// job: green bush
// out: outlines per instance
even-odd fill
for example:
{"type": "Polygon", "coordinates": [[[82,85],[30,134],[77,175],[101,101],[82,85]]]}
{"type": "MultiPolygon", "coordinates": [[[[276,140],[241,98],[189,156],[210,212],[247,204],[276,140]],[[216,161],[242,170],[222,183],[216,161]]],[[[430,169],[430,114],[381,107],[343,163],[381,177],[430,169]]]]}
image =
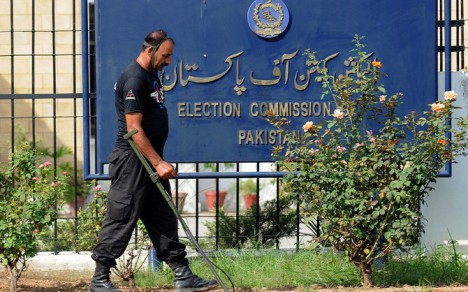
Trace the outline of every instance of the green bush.
{"type": "Polygon", "coordinates": [[[84,251],[91,251],[97,243],[98,234],[105,216],[107,201],[107,194],[100,185],[96,185],[95,180],[87,187],[94,190],[94,196],[93,200],[83,207],[79,209],[77,219],[63,219],[57,220],[57,224],[44,231],[44,235],[40,242],[40,251],[73,251],[77,252],[84,251]],[[55,235],[55,227],[57,230],[57,235],[55,235]]]}
{"type": "Polygon", "coordinates": [[[35,149],[24,147],[17,147],[14,152],[10,154],[9,163],[0,173],[0,233],[2,238],[0,242],[0,260],[3,266],[8,269],[11,288],[16,290],[16,282],[20,277],[23,270],[27,268],[26,261],[38,253],[38,238],[48,226],[50,226],[57,216],[56,207],[57,202],[64,194],[67,187],[66,183],[67,177],[62,174],[57,174],[51,162],[39,163],[40,157],[35,149]]]}
{"type": "Polygon", "coordinates": [[[293,235],[296,230],[296,215],[294,210],[290,208],[290,204],[288,200],[280,197],[279,201],[275,200],[266,201],[264,205],[259,208],[261,212],[257,213],[256,203],[252,207],[244,213],[240,215],[237,221],[235,216],[228,216],[221,207],[219,213],[219,226],[217,226],[216,221],[211,221],[204,224],[208,229],[208,237],[215,237],[217,228],[219,233],[219,248],[240,248],[250,246],[272,247],[281,237],[293,235]]]}
{"type": "Polygon", "coordinates": [[[307,217],[319,216],[323,233],[322,238],[330,243],[338,250],[346,252],[350,259],[361,270],[363,286],[372,286],[371,272],[374,261],[387,255],[395,249],[410,244],[423,230],[423,219],[420,206],[433,186],[439,171],[446,163],[454,161],[456,156],[465,155],[468,144],[468,118],[453,118],[456,93],[452,91],[445,92],[443,100],[432,103],[424,113],[410,112],[403,115],[399,108],[403,103],[404,94],[398,92],[388,95],[380,77],[385,75],[379,70],[383,65],[373,54],[365,52],[362,37],[356,36],[354,40],[355,46],[347,60],[351,66],[343,72],[328,72],[326,65],[327,60],[319,60],[316,53],[307,50],[308,60],[306,65],[319,74],[317,81],[322,83],[322,96],[331,99],[335,109],[331,117],[317,124],[310,120],[302,126],[304,135],[297,135],[297,129],[290,129],[291,122],[284,118],[271,116],[270,122],[285,134],[286,143],[275,148],[274,154],[281,169],[288,172],[285,178],[285,189],[299,198],[301,205],[309,208],[302,213],[307,217]]]}

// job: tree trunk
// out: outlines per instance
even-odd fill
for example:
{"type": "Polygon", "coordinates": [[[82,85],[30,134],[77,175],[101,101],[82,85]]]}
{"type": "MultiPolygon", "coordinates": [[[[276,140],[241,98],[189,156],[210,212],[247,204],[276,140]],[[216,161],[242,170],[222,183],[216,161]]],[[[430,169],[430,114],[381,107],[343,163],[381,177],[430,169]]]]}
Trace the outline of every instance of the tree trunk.
{"type": "Polygon", "coordinates": [[[7,268],[9,276],[10,282],[10,291],[12,292],[16,292],[17,290],[17,278],[14,266],[13,268],[8,265],[7,268]]]}
{"type": "Polygon", "coordinates": [[[373,286],[372,277],[371,278],[372,274],[371,266],[367,265],[363,263],[360,263],[359,267],[361,271],[361,283],[362,287],[367,288],[369,288],[373,286]]]}
{"type": "Polygon", "coordinates": [[[134,277],[130,277],[128,280],[129,286],[129,292],[135,292],[137,291],[136,286],[136,285],[134,277]]]}

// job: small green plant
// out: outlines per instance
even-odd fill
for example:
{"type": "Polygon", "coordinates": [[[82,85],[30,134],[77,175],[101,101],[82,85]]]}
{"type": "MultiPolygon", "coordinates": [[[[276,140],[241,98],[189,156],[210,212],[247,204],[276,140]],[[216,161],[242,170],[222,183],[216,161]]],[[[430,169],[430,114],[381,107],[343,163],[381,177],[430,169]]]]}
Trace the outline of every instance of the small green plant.
{"type": "Polygon", "coordinates": [[[292,234],[296,231],[295,211],[290,208],[289,201],[284,198],[280,198],[278,205],[276,200],[267,201],[260,209],[260,213],[257,213],[257,208],[254,206],[246,211],[245,213],[239,216],[238,223],[235,216],[228,216],[221,207],[219,214],[219,226],[216,225],[216,221],[205,222],[205,225],[208,229],[208,236],[212,238],[216,236],[217,226],[219,234],[219,248],[240,248],[250,246],[254,246],[271,247],[282,237],[288,236],[292,234]]]}
{"type": "Polygon", "coordinates": [[[231,162],[217,163],[216,163],[207,162],[202,164],[203,168],[203,169],[208,170],[211,172],[215,172],[221,169],[221,168],[226,169],[231,168],[236,164],[231,162]]]}
{"type": "Polygon", "coordinates": [[[56,174],[51,162],[38,163],[40,157],[35,149],[18,147],[15,152],[11,153],[8,166],[0,172],[0,233],[2,237],[0,241],[0,259],[2,264],[8,271],[10,282],[11,291],[16,291],[17,281],[21,276],[22,272],[27,268],[27,260],[36,255],[38,248],[38,238],[57,216],[56,207],[57,202],[63,195],[67,187],[66,183],[67,177],[62,174],[56,174]]]}
{"type": "Polygon", "coordinates": [[[257,185],[255,181],[253,179],[249,178],[249,179],[242,180],[239,184],[239,189],[242,194],[257,194],[257,185]]]}
{"type": "Polygon", "coordinates": [[[362,37],[356,36],[354,40],[355,46],[348,60],[354,60],[345,74],[330,73],[326,67],[326,60],[319,60],[314,52],[307,51],[308,58],[307,65],[321,76],[323,96],[333,100],[335,108],[333,116],[318,124],[310,121],[303,125],[304,135],[297,135],[297,129],[290,129],[290,120],[270,115],[270,123],[284,133],[287,142],[275,148],[274,154],[281,169],[290,172],[285,177],[285,190],[299,199],[306,217],[320,217],[322,240],[329,242],[338,250],[345,251],[351,260],[361,270],[363,286],[372,286],[372,266],[375,261],[388,255],[394,249],[413,244],[423,230],[423,219],[420,207],[429,191],[433,190],[433,184],[440,169],[448,162],[454,161],[457,156],[466,154],[468,118],[452,118],[457,93],[450,91],[444,94],[445,99],[431,104],[428,110],[422,113],[410,112],[404,115],[398,110],[403,102],[403,93],[388,95],[380,78],[384,75],[379,69],[384,65],[376,59],[371,60],[362,43],[362,37]]]}

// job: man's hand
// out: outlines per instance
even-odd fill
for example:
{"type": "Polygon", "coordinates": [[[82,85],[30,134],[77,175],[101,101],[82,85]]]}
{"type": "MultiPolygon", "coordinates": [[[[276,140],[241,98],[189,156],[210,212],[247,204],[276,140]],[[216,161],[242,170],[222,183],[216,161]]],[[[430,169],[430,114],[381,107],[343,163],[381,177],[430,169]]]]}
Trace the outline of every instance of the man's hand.
{"type": "Polygon", "coordinates": [[[177,177],[177,172],[173,166],[169,163],[163,160],[159,155],[153,148],[144,131],[141,127],[141,122],[144,116],[140,113],[127,113],[126,116],[127,127],[128,133],[136,129],[137,133],[132,136],[134,143],[144,156],[155,169],[158,175],[162,179],[169,179],[177,177]]]}
{"type": "Polygon", "coordinates": [[[156,171],[161,179],[169,179],[174,178],[177,176],[177,172],[173,166],[173,165],[165,161],[161,160],[155,167],[156,171]]]}

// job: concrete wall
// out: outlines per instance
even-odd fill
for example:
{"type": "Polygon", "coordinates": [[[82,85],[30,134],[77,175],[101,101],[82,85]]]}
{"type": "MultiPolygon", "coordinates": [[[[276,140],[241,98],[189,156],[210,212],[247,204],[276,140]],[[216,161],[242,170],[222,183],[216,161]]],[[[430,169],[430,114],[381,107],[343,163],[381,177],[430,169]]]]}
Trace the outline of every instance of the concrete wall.
{"type": "MultiPolygon", "coordinates": [[[[80,1],[64,0],[59,1],[43,0],[34,1],[26,0],[14,0],[12,8],[10,0],[0,0],[0,94],[47,94],[82,93],[81,64],[81,42],[80,1]],[[14,15],[11,19],[11,10],[14,15]],[[31,32],[33,26],[35,33],[31,32]]],[[[75,126],[76,121],[77,153],[80,161],[82,161],[82,100],[64,99],[54,101],[51,97],[33,101],[28,99],[0,100],[0,161],[6,161],[11,140],[11,132],[14,131],[15,136],[24,135],[30,140],[34,122],[28,117],[35,116],[36,138],[41,146],[52,148],[54,139],[54,115],[59,118],[55,121],[57,145],[74,148],[75,126]],[[14,121],[8,118],[12,116],[16,117],[14,121]]]]}
{"type": "MultiPolygon", "coordinates": [[[[430,193],[426,203],[422,207],[423,214],[427,220],[425,229],[426,231],[422,238],[422,242],[429,248],[433,248],[437,245],[446,243],[450,239],[456,240],[463,251],[468,254],[468,229],[467,225],[468,219],[468,157],[460,157],[457,164],[452,164],[452,177],[439,177],[435,186],[435,190],[430,193]]],[[[452,89],[458,93],[457,100],[454,104],[461,107],[454,116],[468,116],[468,76],[463,72],[452,73],[452,89]]],[[[443,98],[444,86],[444,76],[441,72],[439,76],[439,98],[443,98]]]]}

